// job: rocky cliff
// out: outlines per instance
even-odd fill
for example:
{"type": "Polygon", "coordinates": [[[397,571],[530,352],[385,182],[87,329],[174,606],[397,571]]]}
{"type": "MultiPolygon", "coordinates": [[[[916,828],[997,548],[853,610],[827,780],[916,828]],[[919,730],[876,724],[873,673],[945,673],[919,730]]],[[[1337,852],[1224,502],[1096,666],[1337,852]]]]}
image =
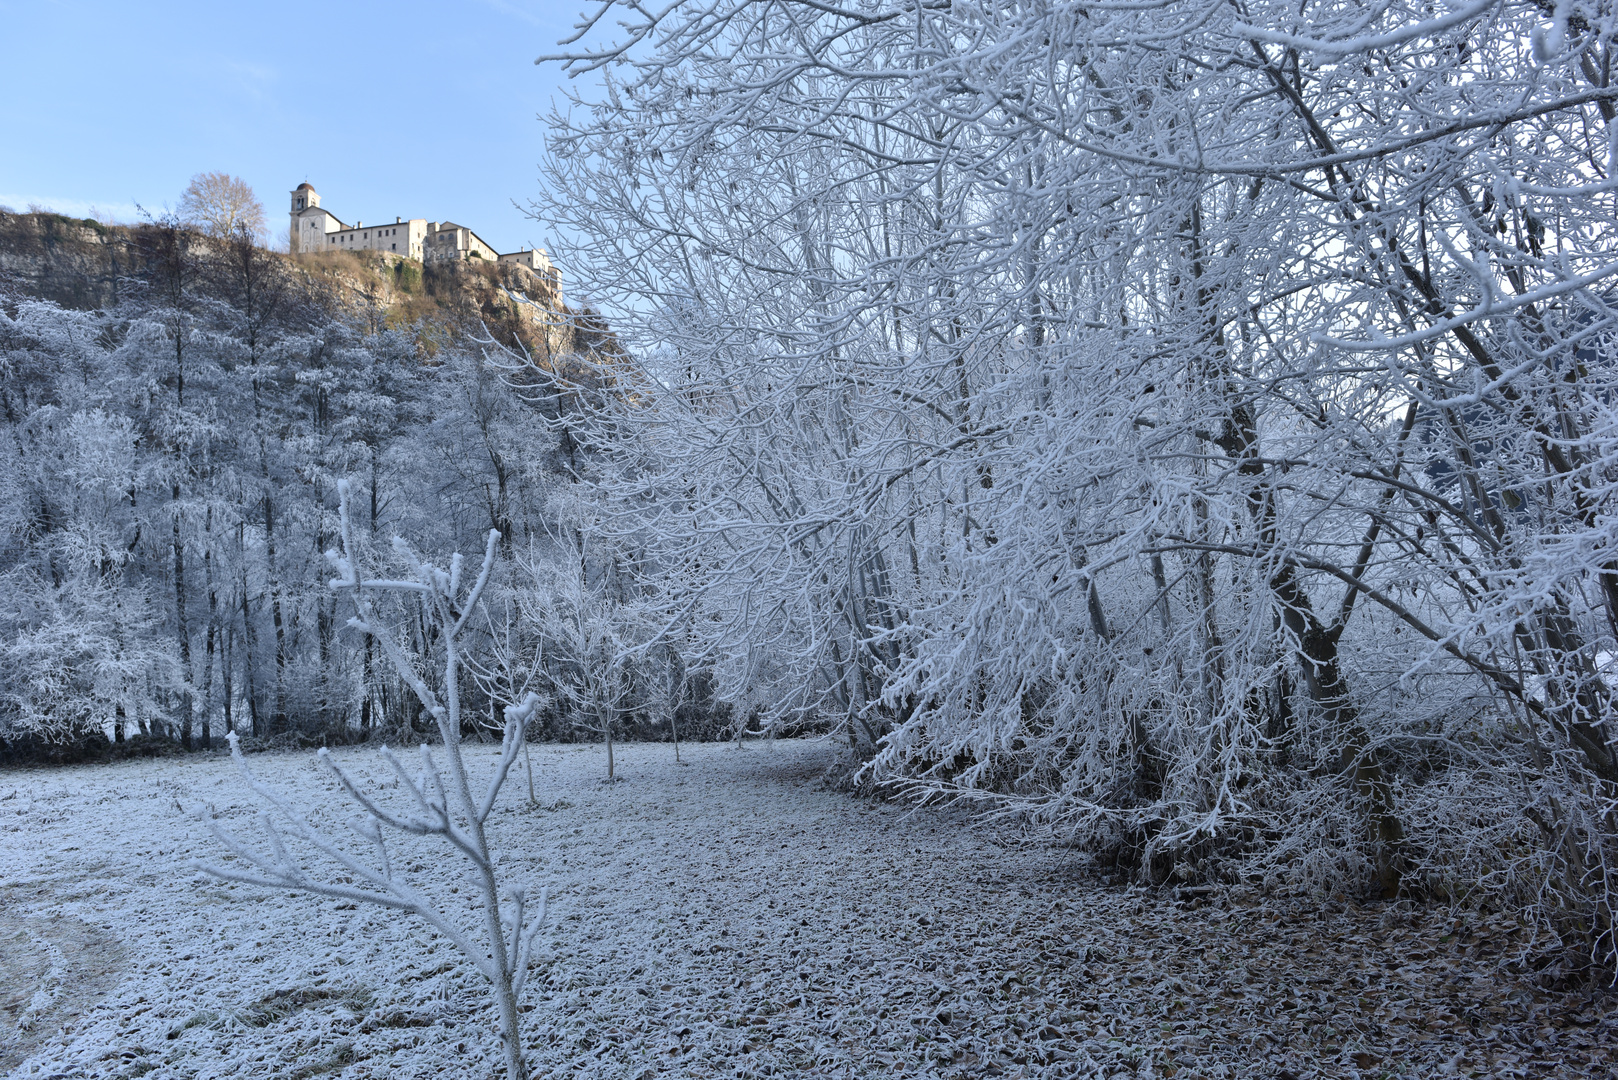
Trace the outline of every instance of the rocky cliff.
{"type": "MultiPolygon", "coordinates": [[[[379,329],[383,326],[418,327],[422,348],[429,353],[448,339],[489,334],[507,345],[520,345],[537,359],[584,353],[618,351],[609,329],[591,310],[567,308],[551,284],[521,265],[479,261],[425,263],[386,253],[349,252],[301,256],[281,255],[296,278],[319,304],[379,329]]],[[[146,274],[151,226],[116,226],[49,213],[0,214],[0,290],[47,299],[70,308],[113,308],[146,274]]],[[[210,240],[197,236],[196,249],[202,259],[209,254],[210,240]]]]}
{"type": "Polygon", "coordinates": [[[13,214],[0,212],[0,287],[9,286],[25,294],[52,300],[67,307],[85,309],[114,306],[118,302],[121,287],[138,274],[140,261],[128,228],[105,225],[92,219],[73,219],[50,213],[13,214]]]}

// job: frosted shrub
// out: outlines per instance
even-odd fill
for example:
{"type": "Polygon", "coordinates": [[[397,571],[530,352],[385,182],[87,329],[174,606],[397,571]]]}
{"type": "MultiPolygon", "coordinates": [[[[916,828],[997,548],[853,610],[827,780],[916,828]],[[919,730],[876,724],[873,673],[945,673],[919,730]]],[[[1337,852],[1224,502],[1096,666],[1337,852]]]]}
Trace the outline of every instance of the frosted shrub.
{"type": "Polygon", "coordinates": [[[470,588],[463,588],[461,555],[455,554],[447,571],[421,559],[398,537],[393,546],[411,574],[404,580],[361,580],[354,563],[346,481],[340,485],[343,552],[326,554],[338,574],[330,586],[350,596],[357,612],[348,625],[373,638],[438,727],[443,742],[441,763],[424,744],[416,777],[386,745],[379,752],[414,805],[404,813],[385,807],[321,748],[318,758],[366,815],[351,822],[354,832],[372,848],[372,861],[354,855],[254,776],[242,755],[236,734],[229,735],[233,756],[247,784],[270,805],[259,817],[268,851],[251,847],[199,808],[197,814],[215,836],[247,869],[201,864],[199,868],[218,878],[369,903],[417,916],[453,943],[490,982],[496,998],[508,1077],[519,1080],[527,1075],[519,1034],[517,1004],[524,986],[533,943],[546,918],[546,892],[532,912],[524,888],[501,888],[485,827],[540,701],[533,693],[506,709],[501,759],[482,794],[475,798],[461,753],[460,635],[478,610],[494,564],[499,532],[490,530],[481,570],[470,588]],[[475,929],[460,925],[407,879],[389,855],[389,833],[441,837],[467,859],[466,883],[481,900],[483,924],[475,929]],[[442,701],[391,630],[379,622],[370,595],[387,591],[419,594],[423,613],[445,648],[442,701]],[[319,878],[308,862],[322,856],[353,883],[319,878]]]}

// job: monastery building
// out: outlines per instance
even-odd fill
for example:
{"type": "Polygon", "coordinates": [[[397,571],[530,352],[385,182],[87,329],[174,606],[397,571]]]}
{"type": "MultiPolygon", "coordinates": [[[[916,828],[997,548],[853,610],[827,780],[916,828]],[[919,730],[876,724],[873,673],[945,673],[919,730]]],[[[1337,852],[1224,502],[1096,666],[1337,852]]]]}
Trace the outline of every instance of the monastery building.
{"type": "Polygon", "coordinates": [[[306,181],[291,192],[291,252],[310,253],[361,250],[387,252],[422,261],[478,259],[524,266],[546,283],[560,301],[559,272],[552,266],[545,250],[525,250],[501,255],[469,228],[452,222],[396,218],[393,223],[367,227],[359,220],[349,227],[320,205],[320,195],[306,181]]]}

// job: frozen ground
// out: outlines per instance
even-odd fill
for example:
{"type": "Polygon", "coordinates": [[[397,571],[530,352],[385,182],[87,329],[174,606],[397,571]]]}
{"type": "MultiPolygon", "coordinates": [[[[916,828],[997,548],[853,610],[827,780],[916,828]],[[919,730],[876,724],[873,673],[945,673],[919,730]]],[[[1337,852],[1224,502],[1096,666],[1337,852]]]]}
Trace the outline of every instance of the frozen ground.
{"type": "MultiPolygon", "coordinates": [[[[1147,1077],[1612,1076],[1618,1035],[1609,998],[1551,994],[1501,973],[1500,958],[1520,940],[1510,923],[1456,923],[1441,911],[1286,903],[1239,895],[1183,899],[1101,887],[1069,853],[970,822],[958,813],[854,800],[819,783],[833,749],[809,742],[686,747],[687,767],[675,767],[668,745],[620,747],[621,783],[605,785],[599,748],[537,747],[536,782],[550,809],[531,809],[519,773],[493,822],[505,875],[560,889],[526,1005],[526,1036],[537,1076],[1132,1076],[1147,1077]]],[[[179,805],[208,801],[235,827],[250,826],[255,809],[222,756],[0,774],[0,1069],[15,1077],[490,1077],[498,1058],[487,992],[447,944],[393,914],[199,879],[186,860],[219,853],[179,805]]],[[[328,821],[347,816],[340,795],[307,754],[252,757],[259,773],[328,821]]],[[[448,903],[472,902],[437,849],[424,848],[409,865],[448,903]]],[[[380,777],[373,751],[341,750],[342,761],[380,777]]],[[[493,747],[468,747],[474,769],[488,770],[493,747]]]]}

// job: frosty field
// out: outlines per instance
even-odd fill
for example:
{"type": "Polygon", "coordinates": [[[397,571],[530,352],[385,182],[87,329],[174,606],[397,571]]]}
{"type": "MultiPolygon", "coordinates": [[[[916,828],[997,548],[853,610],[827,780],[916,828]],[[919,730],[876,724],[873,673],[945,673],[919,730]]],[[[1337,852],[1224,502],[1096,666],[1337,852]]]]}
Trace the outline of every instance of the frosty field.
{"type": "MultiPolygon", "coordinates": [[[[1499,967],[1519,941],[1510,924],[1453,922],[1442,909],[1285,902],[1240,893],[1187,897],[1110,888],[1050,841],[967,820],[962,813],[854,799],[820,782],[836,751],[824,742],[688,746],[681,768],[665,744],[620,747],[620,783],[606,785],[599,747],[536,747],[535,780],[543,808],[530,808],[522,774],[512,776],[492,823],[505,875],[557,890],[525,1007],[525,1035],[536,1076],[673,1076],[1610,1076],[1618,1034],[1607,998],[1549,993],[1499,967]]],[[[386,913],[202,878],[186,862],[220,855],[203,828],[179,807],[206,801],[239,830],[256,808],[223,755],[0,775],[0,1068],[17,1077],[489,1077],[501,1063],[487,988],[457,954],[414,922],[386,913]]],[[[331,825],[350,813],[335,785],[305,753],[250,757],[258,773],[331,825]]],[[[440,898],[472,900],[439,849],[426,847],[411,868],[440,898]]],[[[339,759],[362,775],[382,777],[373,751],[340,750],[339,759]]],[[[496,748],[468,746],[469,767],[487,772],[496,748]]]]}

